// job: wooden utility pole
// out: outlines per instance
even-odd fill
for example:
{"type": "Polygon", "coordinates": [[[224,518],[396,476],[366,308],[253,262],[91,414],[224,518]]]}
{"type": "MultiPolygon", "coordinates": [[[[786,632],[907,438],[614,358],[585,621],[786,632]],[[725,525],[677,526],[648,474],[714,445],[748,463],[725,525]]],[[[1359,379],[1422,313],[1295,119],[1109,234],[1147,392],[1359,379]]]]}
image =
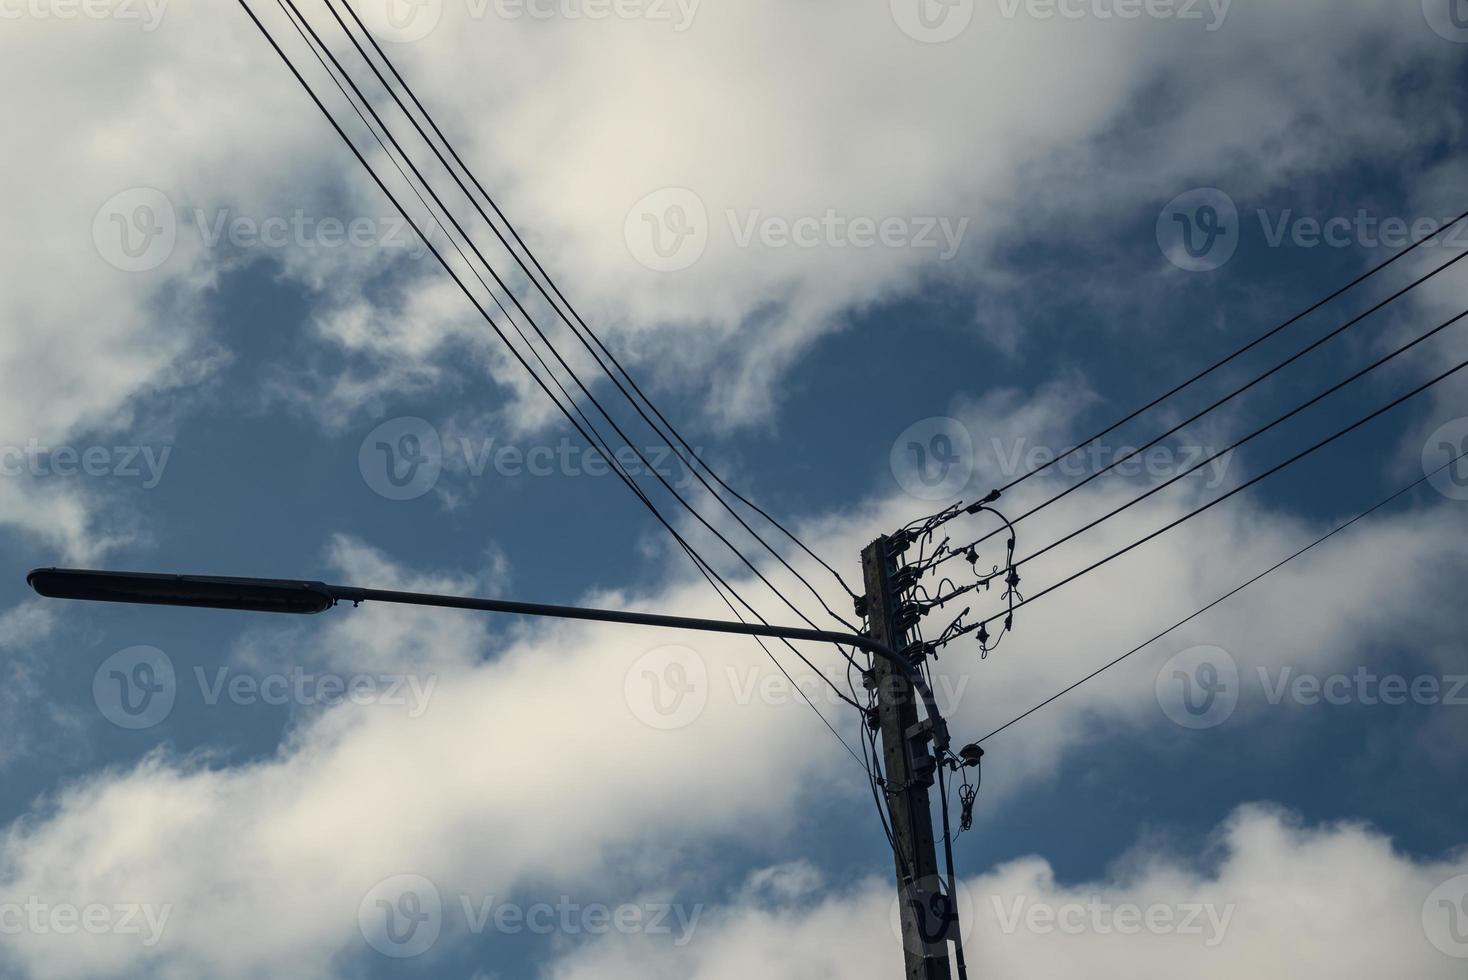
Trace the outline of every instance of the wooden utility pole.
{"type": "MultiPolygon", "coordinates": [[[[957,921],[956,907],[939,877],[929,795],[936,771],[930,722],[919,720],[913,685],[886,660],[874,662],[870,683],[874,686],[886,784],[885,791],[894,841],[902,935],[908,980],[951,980],[948,943],[957,921]]],[[[905,622],[901,603],[892,581],[896,557],[892,552],[892,540],[883,535],[865,549],[862,555],[870,638],[905,656],[911,623],[905,622]]]]}

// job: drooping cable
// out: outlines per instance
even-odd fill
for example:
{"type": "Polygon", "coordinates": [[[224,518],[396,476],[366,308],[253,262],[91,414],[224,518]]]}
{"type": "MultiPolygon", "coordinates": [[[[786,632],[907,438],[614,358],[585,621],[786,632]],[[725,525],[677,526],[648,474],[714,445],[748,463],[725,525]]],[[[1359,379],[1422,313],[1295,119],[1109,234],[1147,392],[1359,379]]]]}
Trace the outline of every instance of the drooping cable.
{"type": "MultiPolygon", "coordinates": [[[[433,244],[366,159],[362,152],[356,145],[279,44],[248,4],[247,0],[238,0],[241,7],[331,125],[398,212],[424,242],[425,246],[494,331],[516,359],[541,389],[552,401],[588,443],[595,443],[594,439],[565,407],[561,405],[543,379],[530,366],[518,349],[511,343],[494,319],[454,271],[442,254],[433,244]]],[[[702,570],[718,579],[718,575],[697,554],[651,503],[625,472],[614,463],[614,456],[609,456],[612,468],[663,525],[702,570]]],[[[834,684],[818,670],[796,650],[795,654],[835,689],[834,684]]],[[[823,721],[842,742],[846,749],[856,759],[856,755],[825,718],[821,715],[823,721]]],[[[733,589],[724,583],[731,593],[737,596],[733,589]]],[[[842,696],[838,688],[836,694],[842,696]]]]}
{"type": "Polygon", "coordinates": [[[830,609],[823,596],[711,486],[700,470],[700,465],[719,485],[762,516],[829,571],[850,595],[850,590],[832,568],[784,526],[730,487],[690,446],[650,400],[612,352],[573,309],[500,208],[469,168],[346,0],[340,0],[353,21],[413,103],[453,159],[452,165],[397,93],[338,13],[331,0],[322,0],[378,80],[520,268],[642,418],[675,453],[686,468],[738,523],[811,592],[826,612],[849,629],[855,629],[846,619],[830,609]],[[456,163],[506,227],[529,261],[523,260],[454,169],[456,163]],[[619,371],[659,421],[652,419],[611,368],[619,371]],[[612,367],[602,360],[603,354],[610,360],[612,367]],[[543,276],[550,290],[540,283],[543,276]],[[669,434],[658,427],[660,421],[669,434]]]}

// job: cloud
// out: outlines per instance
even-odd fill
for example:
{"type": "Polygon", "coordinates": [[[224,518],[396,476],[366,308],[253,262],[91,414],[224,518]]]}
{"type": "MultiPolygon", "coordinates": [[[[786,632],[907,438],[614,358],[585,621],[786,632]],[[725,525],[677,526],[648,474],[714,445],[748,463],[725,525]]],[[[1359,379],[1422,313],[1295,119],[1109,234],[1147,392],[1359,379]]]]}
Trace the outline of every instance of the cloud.
{"type": "MultiPolygon", "coordinates": [[[[621,895],[673,890],[697,877],[695,854],[719,841],[766,850],[788,834],[814,794],[844,793],[856,807],[866,799],[862,777],[818,725],[801,698],[748,642],[732,638],[564,623],[509,624],[492,618],[370,606],[247,638],[236,658],[239,670],[395,670],[433,681],[431,702],[421,714],[388,704],[305,705],[275,756],[230,767],[160,752],[133,768],[94,774],[72,784],[11,828],[0,848],[0,900],[42,896],[54,903],[132,903],[171,911],[161,943],[143,947],[135,936],[22,934],[8,944],[10,962],[23,975],[249,976],[288,968],[296,976],[334,976],[369,951],[358,923],[358,907],[383,883],[405,873],[423,876],[445,896],[612,889],[621,895]],[[787,778],[771,782],[767,760],[779,757],[787,778]]],[[[1365,524],[1198,627],[1024,723],[1023,736],[993,743],[1003,762],[985,779],[981,810],[996,807],[1030,782],[1043,779],[1099,725],[1150,739],[1175,732],[1157,693],[1158,670],[1171,654],[1200,642],[1225,647],[1246,680],[1260,664],[1324,672],[1380,663],[1404,643],[1448,660],[1452,645],[1436,642],[1461,627],[1440,614],[1465,561],[1462,511],[1447,503],[1365,524]]],[[[974,737],[1281,557],[1317,528],[1241,500],[1047,602],[987,662],[957,647],[936,664],[935,684],[958,740],[974,737]]],[[[350,539],[338,538],[330,551],[343,580],[457,591],[491,587],[497,572],[417,573],[350,539]]],[[[1185,493],[1127,518],[1025,574],[1037,585],[1163,523],[1193,498],[1185,493]]],[[[878,529],[911,519],[913,500],[883,498],[827,527],[817,550],[850,556],[878,529]]],[[[699,584],[676,578],[646,595],[591,595],[586,602],[720,617],[718,602],[699,584]]],[[[802,901],[819,883],[795,866],[750,881],[751,901],[802,901]]],[[[854,720],[812,676],[786,657],[802,690],[854,740],[854,720]]],[[[1057,391],[1026,406],[1024,432],[1063,431],[1065,399],[1057,391]]],[[[1227,724],[1244,725],[1270,711],[1306,710],[1299,704],[1271,705],[1250,683],[1227,724]]],[[[1004,396],[964,411],[976,431],[1008,432],[1004,396]]],[[[1028,865],[999,872],[1008,888],[1045,886],[1043,873],[1028,865]]],[[[880,930],[867,930],[854,943],[875,963],[892,953],[880,930]]],[[[1105,484],[1081,496],[1088,513],[1132,492],[1105,484]]],[[[1024,549],[1067,525],[1038,517],[1025,524],[1024,549]]],[[[761,961],[770,945],[744,942],[739,963],[761,961]]],[[[849,927],[852,911],[836,903],[822,914],[849,927]]],[[[464,939],[465,923],[449,923],[443,949],[464,939]]],[[[813,650],[818,662],[839,677],[833,653],[813,650]]],[[[855,911],[885,921],[885,901],[855,911]]],[[[1242,917],[1236,930],[1274,933],[1242,917]]],[[[1214,894],[1204,879],[1189,894],[1214,894]]]]}
{"type": "MultiPolygon", "coordinates": [[[[1149,979],[1187,975],[1205,980],[1276,971],[1282,963],[1298,978],[1407,976],[1453,978],[1461,968],[1432,898],[1437,887],[1468,871],[1468,861],[1420,862],[1401,853],[1381,834],[1354,824],[1308,827],[1271,808],[1241,807],[1218,832],[1215,855],[1195,859],[1138,849],[1126,865],[1099,881],[1062,883],[1041,857],[1014,861],[961,883],[966,896],[965,951],[970,975],[1021,978],[1075,975],[1149,979]]],[[[740,976],[881,978],[900,967],[901,945],[889,928],[853,928],[853,923],[890,922],[894,908],[893,885],[870,880],[847,891],[822,890],[793,905],[750,892],[740,902],[706,912],[695,941],[678,950],[644,937],[613,937],[591,942],[557,962],[548,973],[558,980],[676,977],[703,980],[740,976]]]]}

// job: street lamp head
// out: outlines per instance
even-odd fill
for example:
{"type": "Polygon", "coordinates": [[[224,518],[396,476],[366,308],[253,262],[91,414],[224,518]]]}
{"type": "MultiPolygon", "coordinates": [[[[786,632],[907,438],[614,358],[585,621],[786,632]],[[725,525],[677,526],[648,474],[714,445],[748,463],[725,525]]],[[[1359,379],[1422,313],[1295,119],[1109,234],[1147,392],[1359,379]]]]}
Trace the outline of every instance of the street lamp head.
{"type": "Polygon", "coordinates": [[[331,608],[337,599],[324,583],[304,581],[43,568],[32,571],[26,581],[38,595],[53,598],[299,614],[316,614],[331,608]]]}

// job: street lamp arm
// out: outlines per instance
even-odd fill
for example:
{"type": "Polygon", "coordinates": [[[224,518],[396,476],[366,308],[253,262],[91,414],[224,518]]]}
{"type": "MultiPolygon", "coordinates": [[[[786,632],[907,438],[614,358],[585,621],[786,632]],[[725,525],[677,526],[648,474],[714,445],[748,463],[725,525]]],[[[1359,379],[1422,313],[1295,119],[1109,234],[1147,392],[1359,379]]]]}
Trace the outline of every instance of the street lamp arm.
{"type": "Polygon", "coordinates": [[[908,659],[886,645],[862,634],[604,609],[362,588],[309,581],[101,571],[47,568],[33,570],[26,580],[39,595],[58,598],[289,613],[320,613],[340,602],[358,603],[372,601],[538,617],[614,623],[853,645],[888,661],[913,685],[924,703],[940,759],[949,746],[948,731],[928,683],[908,659]]]}

